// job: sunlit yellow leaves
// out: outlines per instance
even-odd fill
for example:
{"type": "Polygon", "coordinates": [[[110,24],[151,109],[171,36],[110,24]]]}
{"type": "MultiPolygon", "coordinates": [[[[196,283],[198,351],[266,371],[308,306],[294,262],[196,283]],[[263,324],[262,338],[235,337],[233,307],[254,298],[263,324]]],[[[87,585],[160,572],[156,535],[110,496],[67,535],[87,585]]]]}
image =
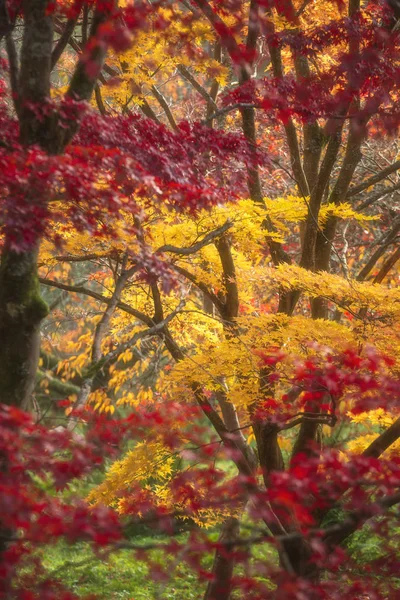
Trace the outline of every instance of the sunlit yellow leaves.
{"type": "Polygon", "coordinates": [[[349,415],[352,421],[359,424],[368,425],[368,424],[381,426],[386,428],[393,424],[397,417],[393,414],[389,413],[382,408],[377,409],[355,415],[351,413],[349,415]]]}
{"type": "Polygon", "coordinates": [[[195,75],[201,78],[213,78],[222,85],[227,84],[228,70],[226,66],[222,65],[211,56],[207,55],[203,50],[204,42],[214,43],[216,38],[213,28],[206,19],[195,19],[188,22],[183,17],[184,13],[172,7],[161,7],[155,11],[155,18],[164,20],[168,26],[160,31],[157,27],[149,31],[135,31],[132,47],[123,54],[111,55],[109,61],[118,79],[118,85],[102,86],[102,92],[106,103],[110,103],[114,109],[118,106],[122,109],[134,103],[143,104],[145,98],[156,110],[160,108],[152,92],[152,85],[166,85],[171,77],[178,80],[175,87],[179,87],[179,77],[176,70],[179,64],[183,64],[193,69],[195,75]],[[187,44],[191,44],[192,52],[187,52],[187,44]]]}
{"type": "MultiPolygon", "coordinates": [[[[286,229],[282,223],[296,223],[306,220],[309,208],[309,198],[295,197],[290,195],[283,198],[271,199],[265,199],[266,206],[270,217],[276,226],[286,229]]],[[[344,202],[339,204],[329,203],[322,206],[319,215],[319,224],[323,225],[329,217],[333,216],[342,219],[353,219],[362,222],[375,220],[378,218],[365,215],[354,210],[349,203],[344,202]]]]}
{"type": "Polygon", "coordinates": [[[115,407],[113,405],[111,400],[108,396],[105,390],[102,388],[96,390],[90,394],[88,402],[93,405],[94,409],[100,412],[108,413],[112,415],[115,411],[115,407]]]}
{"type": "MultiPolygon", "coordinates": [[[[217,344],[210,343],[199,346],[194,356],[189,356],[174,366],[165,378],[170,392],[186,402],[191,398],[191,385],[195,383],[202,385],[210,391],[229,390],[229,399],[238,408],[245,408],[260,398],[259,381],[259,363],[255,352],[272,346],[281,348],[290,356],[303,356],[316,352],[310,345],[311,339],[318,344],[344,350],[355,343],[355,336],[347,326],[330,321],[314,320],[298,315],[291,318],[285,315],[255,314],[238,318],[238,333],[232,337],[221,337],[217,344]]],[[[289,374],[292,366],[289,358],[280,364],[281,374],[289,374]]]]}
{"type": "Polygon", "coordinates": [[[123,459],[114,463],[110,468],[103,483],[92,491],[88,499],[94,503],[104,503],[118,508],[120,493],[130,489],[128,487],[136,482],[145,482],[151,478],[161,481],[168,479],[171,475],[174,459],[160,442],[148,442],[138,443],[134,449],[126,454],[123,459]]]}
{"type": "Polygon", "coordinates": [[[279,289],[302,289],[313,297],[322,296],[328,299],[344,310],[354,310],[354,314],[363,308],[376,319],[392,319],[400,313],[400,289],[389,289],[383,285],[366,282],[362,282],[352,279],[347,279],[338,275],[322,272],[315,273],[295,265],[281,265],[277,268],[266,270],[266,276],[268,281],[279,289]]]}
{"type": "MultiPolygon", "coordinates": [[[[399,413],[395,414],[388,412],[382,408],[377,409],[355,415],[349,413],[352,422],[365,427],[366,433],[358,436],[347,443],[347,450],[352,453],[360,454],[378,437],[379,433],[392,425],[399,418],[399,413]]],[[[389,456],[391,457],[400,455],[400,440],[397,441],[391,445],[389,449],[384,452],[384,456],[389,456]]]]}
{"type": "MultiPolygon", "coordinates": [[[[374,434],[367,434],[359,437],[347,443],[347,450],[352,453],[356,454],[360,454],[365,451],[372,442],[378,437],[378,433],[374,434]]],[[[388,457],[394,457],[400,455],[400,440],[396,440],[383,454],[383,456],[388,457]]]]}

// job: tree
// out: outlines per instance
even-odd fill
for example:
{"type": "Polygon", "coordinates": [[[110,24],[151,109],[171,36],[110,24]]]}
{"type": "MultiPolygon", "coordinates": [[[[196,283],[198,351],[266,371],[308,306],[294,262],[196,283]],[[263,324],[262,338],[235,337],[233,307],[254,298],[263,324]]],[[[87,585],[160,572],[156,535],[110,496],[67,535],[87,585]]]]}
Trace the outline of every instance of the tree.
{"type": "MultiPolygon", "coordinates": [[[[397,124],[397,39],[389,11],[349,4],[347,18],[332,4],[266,6],[261,2],[234,2],[227,8],[201,1],[187,7],[139,6],[110,14],[112,24],[100,28],[99,17],[80,4],[67,22],[54,52],[71,60],[67,45],[82,55],[68,89],[83,85],[84,92],[68,93],[59,110],[48,109],[49,66],[38,78],[42,96],[17,90],[12,36],[8,33],[8,55],[21,132],[31,130],[12,154],[17,129],[3,108],[6,131],[4,165],[22,162],[23,186],[13,170],[5,181],[6,238],[2,266],[2,318],[5,386],[2,401],[20,405],[30,397],[36,365],[35,349],[38,327],[44,314],[26,301],[36,280],[36,249],[43,234],[41,283],[92,298],[106,309],[90,323],[72,330],[65,342],[50,330],[42,357],[41,388],[77,394],[78,406],[90,401],[110,413],[119,405],[144,403],[153,399],[154,376],[168,360],[168,389],[174,398],[191,397],[198,405],[246,483],[247,499],[262,498],[273,514],[264,515],[257,500],[257,518],[263,518],[280,545],[280,557],[287,578],[279,580],[281,588],[291,581],[287,574],[299,576],[293,594],[306,585],[309,594],[328,593],[325,584],[317,582],[309,541],[302,534],[301,518],[281,510],[285,495],[269,496],[283,481],[292,507],[301,506],[305,523],[304,495],[298,503],[286,481],[280,441],[287,431],[295,429],[289,473],[297,483],[296,469],[302,460],[317,502],[327,483],[318,475],[326,457],[319,447],[321,425],[335,426],[340,401],[349,409],[348,387],[357,372],[378,365],[370,384],[386,391],[386,368],[397,374],[391,359],[374,364],[365,341],[383,349],[390,331],[393,349],[397,347],[398,291],[383,282],[400,257],[397,249],[388,255],[398,236],[398,221],[391,222],[394,207],[382,204],[383,222],[366,233],[352,223],[367,222],[372,214],[361,216],[351,200],[397,171],[397,161],[370,177],[364,152],[375,161],[379,145],[376,135],[395,131],[397,124]],[[272,163],[287,175],[278,185],[293,195],[276,200],[275,182],[266,182],[275,198],[266,200],[261,186],[271,165],[261,147],[267,142],[272,163]],[[91,259],[90,278],[106,290],[69,281],[69,275],[84,271],[62,269],[57,278],[47,276],[54,264],[81,264],[91,259]],[[141,28],[125,58],[112,55],[103,63],[106,41],[121,51],[122,17],[131,32],[141,28]],[[205,101],[201,124],[178,123],[192,100],[188,89],[205,101]],[[95,85],[100,116],[89,111],[77,135],[77,100],[88,99],[95,85]],[[170,105],[183,94],[177,83],[162,80],[172,74],[184,79],[187,98],[175,115],[170,105]],[[320,365],[308,341],[328,342],[333,349],[320,365]],[[309,358],[301,386],[294,358],[302,354],[309,358]],[[340,389],[333,393],[326,381],[332,360],[340,389]],[[270,357],[270,346],[285,347],[286,360],[270,357]],[[134,100],[152,123],[129,113],[134,100]],[[373,238],[378,248],[364,259],[359,255],[373,238]],[[250,421],[256,444],[243,435],[242,426],[250,421]],[[246,165],[248,191],[244,190],[240,160],[246,165]],[[261,466],[266,497],[254,475],[261,466]],[[84,51],[87,22],[92,20],[92,34],[84,51]],[[221,82],[239,80],[224,93],[220,93],[221,82]],[[59,347],[58,356],[48,356],[52,340],[59,347]],[[286,393],[293,405],[288,412],[281,400],[286,393]],[[113,88],[115,77],[122,77],[124,88],[113,88]],[[364,281],[378,265],[373,284],[364,281]],[[39,102],[39,116],[26,100],[39,102]],[[359,352],[348,355],[347,346],[358,347],[359,352]],[[255,349],[264,356],[260,364],[254,356],[255,349]],[[184,206],[190,214],[170,212],[184,206]],[[183,49],[192,60],[180,60],[183,49]],[[226,205],[208,210],[223,199],[226,205]],[[163,27],[173,17],[175,27],[163,27]],[[241,122],[231,117],[238,110],[241,122]]],[[[208,589],[208,597],[229,597],[234,554],[221,551],[238,538],[238,516],[246,503],[240,493],[240,509],[231,510],[238,488],[217,491],[228,500],[218,519],[228,516],[215,563],[215,579],[208,589]]],[[[370,401],[364,376],[360,375],[356,409],[382,409],[391,426],[362,450],[375,458],[396,441],[398,424],[393,403],[370,401]]],[[[26,6],[21,61],[21,82],[25,51],[28,61],[31,18],[59,28],[63,13],[49,13],[42,1],[36,11],[26,6]]],[[[357,512],[334,526],[329,551],[338,546],[363,519],[357,512]]],[[[188,482],[167,481],[172,499],[158,486],[159,498],[171,511],[188,482]]],[[[160,463],[171,466],[169,443],[163,438],[145,441],[160,463]]],[[[389,188],[374,192],[360,203],[370,212],[382,198],[394,198],[397,182],[389,188]]],[[[381,498],[381,480],[377,477],[373,507],[389,507],[396,493],[381,498]]],[[[111,473],[104,484],[112,504],[123,490],[111,473]]],[[[357,483],[363,468],[385,469],[357,459],[350,461],[357,483]]],[[[314,508],[313,525],[321,526],[330,502],[314,508]]],[[[178,449],[186,438],[168,422],[178,449]]],[[[166,376],[158,379],[156,392],[165,397],[166,376]]],[[[349,510],[354,510],[355,495],[350,493],[349,510]]],[[[215,442],[197,439],[195,447],[215,442]]],[[[124,465],[132,470],[132,458],[129,454],[124,465]]],[[[343,475],[346,464],[334,463],[343,475]]],[[[103,4],[96,7],[104,20],[103,4]]],[[[199,505],[210,516],[211,507],[199,505]]],[[[46,56],[50,61],[49,33],[46,56]]]]}

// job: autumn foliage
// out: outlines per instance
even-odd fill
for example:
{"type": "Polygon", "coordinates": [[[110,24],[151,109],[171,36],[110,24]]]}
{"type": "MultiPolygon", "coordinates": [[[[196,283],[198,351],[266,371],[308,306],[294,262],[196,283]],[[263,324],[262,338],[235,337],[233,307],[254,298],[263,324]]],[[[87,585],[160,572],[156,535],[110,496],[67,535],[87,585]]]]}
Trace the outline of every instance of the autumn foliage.
{"type": "Polygon", "coordinates": [[[39,550],[60,540],[89,542],[102,561],[119,548],[131,549],[133,561],[145,561],[152,579],[162,581],[169,577],[168,566],[153,559],[153,548],[189,566],[203,584],[205,600],[255,599],[396,598],[398,594],[399,542],[399,372],[400,333],[398,171],[399,84],[399,8],[395,2],[251,0],[173,2],[2,0],[0,4],[0,246],[0,598],[74,598],[61,584],[61,573],[50,573],[41,563],[39,550]],[[95,469],[102,477],[85,498],[70,497],[68,489],[95,469]],[[165,539],[143,547],[128,532],[141,523],[165,539]],[[366,531],[378,541],[374,556],[364,557],[360,540],[366,531]],[[204,557],[214,555],[213,572],[204,568],[204,557]],[[187,530],[183,541],[175,535],[180,526],[187,530]]]}

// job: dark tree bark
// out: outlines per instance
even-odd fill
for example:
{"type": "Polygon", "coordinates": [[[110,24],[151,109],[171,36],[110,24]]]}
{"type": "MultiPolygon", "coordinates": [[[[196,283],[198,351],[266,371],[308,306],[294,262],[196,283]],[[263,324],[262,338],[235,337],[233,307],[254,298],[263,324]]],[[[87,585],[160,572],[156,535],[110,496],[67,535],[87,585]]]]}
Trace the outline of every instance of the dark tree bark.
{"type": "MultiPolygon", "coordinates": [[[[36,240],[29,250],[17,252],[13,249],[13,234],[6,234],[0,264],[0,402],[27,408],[34,384],[39,354],[39,333],[40,323],[47,313],[46,305],[40,296],[37,268],[37,258],[41,239],[36,240]]],[[[20,126],[20,141],[23,146],[37,145],[51,155],[61,154],[79,128],[79,120],[73,121],[67,127],[59,125],[59,117],[55,112],[50,115],[40,114],[50,97],[50,76],[57,57],[53,52],[54,16],[48,12],[48,0],[23,0],[24,31],[21,53],[21,63],[18,81],[18,96],[15,100],[20,126]]],[[[66,96],[75,100],[89,100],[95,87],[97,78],[88,74],[84,62],[79,60],[66,96]]],[[[93,43],[90,60],[98,65],[99,74],[105,58],[106,47],[93,43]]],[[[108,15],[104,10],[94,12],[89,41],[93,41],[98,28],[108,15]]],[[[0,35],[10,35],[10,27],[4,3],[0,3],[0,35]]],[[[68,36],[73,34],[73,24],[68,22],[60,48],[66,45],[68,36]]],[[[32,202],[47,202],[48,198],[32,198],[32,202]]]]}
{"type": "Polygon", "coordinates": [[[230,600],[232,589],[232,579],[235,562],[232,556],[232,551],[235,547],[228,544],[235,541],[239,535],[240,523],[238,519],[231,517],[224,524],[218,541],[225,546],[217,550],[214,557],[213,568],[212,570],[213,580],[209,582],[204,596],[204,600],[230,600]]]}

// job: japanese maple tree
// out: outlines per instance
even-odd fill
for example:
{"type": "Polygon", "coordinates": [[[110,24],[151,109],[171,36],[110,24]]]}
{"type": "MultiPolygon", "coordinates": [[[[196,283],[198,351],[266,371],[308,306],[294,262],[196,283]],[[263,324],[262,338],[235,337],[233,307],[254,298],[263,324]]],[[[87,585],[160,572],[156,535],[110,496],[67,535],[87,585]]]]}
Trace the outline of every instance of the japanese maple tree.
{"type": "MultiPolygon", "coordinates": [[[[218,544],[196,528],[182,548],[172,542],[165,550],[183,557],[208,583],[206,599],[229,599],[234,588],[245,598],[350,598],[396,594],[391,581],[398,565],[397,549],[384,544],[398,497],[398,306],[397,274],[399,221],[396,212],[397,144],[390,138],[398,128],[398,37],[395,11],[384,3],[278,2],[251,1],[174,3],[52,2],[33,0],[1,3],[0,31],[6,46],[1,93],[2,260],[0,270],[0,402],[13,407],[30,407],[35,397],[70,396],[79,411],[89,403],[105,414],[128,409],[148,425],[131,432],[136,447],[111,467],[103,483],[89,497],[96,506],[105,502],[124,515],[153,522],[168,531],[172,518],[189,519],[199,526],[218,524],[223,528],[218,544]],[[348,567],[341,544],[368,520],[383,543],[382,556],[362,579],[348,567]],[[67,328],[62,307],[57,316],[62,332],[45,322],[49,309],[40,296],[39,284],[88,298],[84,308],[75,303],[76,327],[67,328]],[[324,436],[332,446],[337,424],[373,428],[346,443],[338,436],[339,449],[325,449],[324,436]],[[251,545],[268,543],[276,546],[280,564],[251,559],[251,545]],[[215,549],[213,574],[203,572],[202,555],[215,549]],[[238,471],[233,477],[217,466],[221,458],[238,471]],[[45,334],[39,359],[40,326],[45,334]],[[389,575],[389,581],[374,580],[373,575],[389,575]]],[[[28,418],[4,408],[5,429],[35,428],[28,418]]],[[[3,532],[6,554],[20,525],[18,511],[3,532]]],[[[6,483],[14,458],[4,445],[2,475],[6,483]]],[[[26,464],[26,469],[53,472],[52,462],[43,466],[26,464]]],[[[63,298],[51,297],[51,309],[57,312],[63,298]]],[[[68,428],[76,426],[78,416],[71,410],[68,428]]],[[[158,565],[151,565],[153,577],[164,577],[158,565]]],[[[38,444],[49,434],[38,428],[38,444]]],[[[84,508],[88,523],[97,515],[84,508]]]]}

